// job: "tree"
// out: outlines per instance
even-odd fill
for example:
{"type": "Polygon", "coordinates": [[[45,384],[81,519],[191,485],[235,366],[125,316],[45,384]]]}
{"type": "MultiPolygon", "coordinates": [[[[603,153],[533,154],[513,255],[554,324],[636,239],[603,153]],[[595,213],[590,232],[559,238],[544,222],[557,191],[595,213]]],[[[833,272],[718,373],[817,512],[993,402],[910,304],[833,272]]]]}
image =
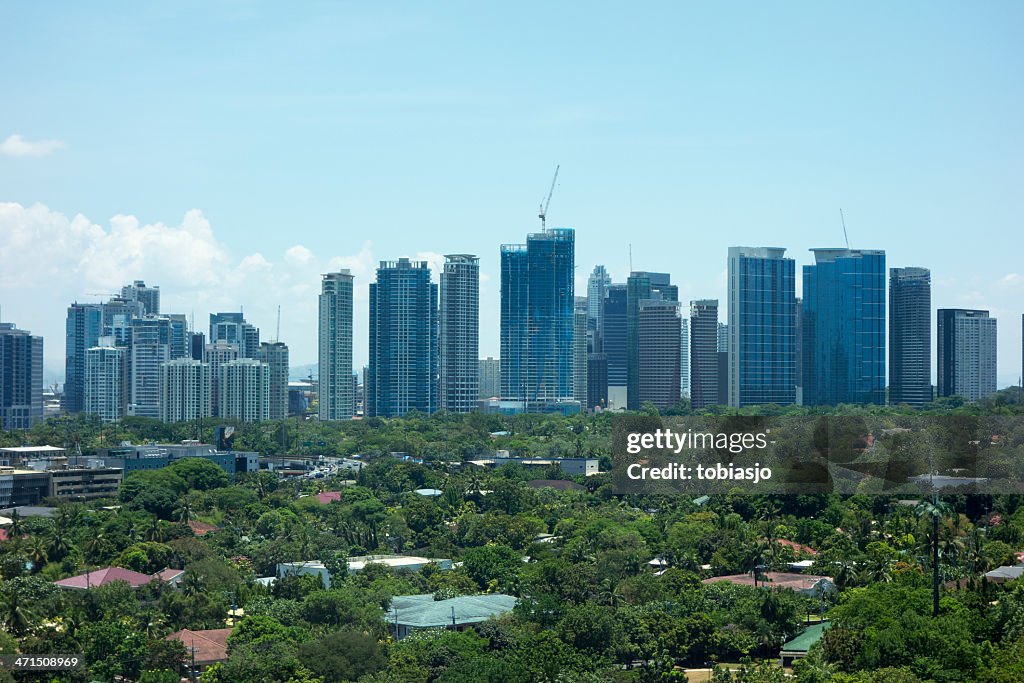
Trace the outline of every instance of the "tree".
{"type": "Polygon", "coordinates": [[[330,634],[317,641],[301,645],[298,650],[299,661],[327,683],[355,680],[363,675],[372,674],[384,667],[386,660],[376,639],[366,634],[350,630],[342,630],[330,634]]]}
{"type": "Polygon", "coordinates": [[[219,465],[205,458],[189,457],[174,461],[167,469],[168,469],[186,482],[188,489],[198,491],[203,491],[230,486],[230,480],[228,475],[219,465]]]}

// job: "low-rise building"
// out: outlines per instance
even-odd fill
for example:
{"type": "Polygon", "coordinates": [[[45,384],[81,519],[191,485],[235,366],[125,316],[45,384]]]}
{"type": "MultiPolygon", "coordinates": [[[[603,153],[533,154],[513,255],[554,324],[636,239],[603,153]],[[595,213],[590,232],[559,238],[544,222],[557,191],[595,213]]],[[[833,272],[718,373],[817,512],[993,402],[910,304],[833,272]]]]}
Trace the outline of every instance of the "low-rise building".
{"type": "Polygon", "coordinates": [[[417,630],[439,628],[462,631],[471,626],[513,611],[518,599],[509,595],[494,593],[474,596],[461,596],[444,600],[434,600],[432,594],[397,596],[392,598],[387,616],[388,621],[396,638],[400,639],[417,630]]]}
{"type": "Polygon", "coordinates": [[[836,590],[834,580],[830,577],[805,574],[782,572],[766,572],[758,574],[756,581],[753,574],[744,574],[721,576],[704,579],[702,584],[710,584],[723,581],[727,581],[735,584],[762,587],[767,587],[792,590],[811,597],[817,597],[836,590]]]}
{"type": "Polygon", "coordinates": [[[190,679],[195,681],[197,676],[214,664],[226,661],[228,657],[227,648],[227,640],[231,633],[231,628],[196,630],[183,629],[167,636],[165,640],[177,640],[184,645],[186,652],[186,663],[190,671],[190,679]]]}
{"type": "Polygon", "coordinates": [[[50,476],[48,472],[2,466],[0,470],[0,508],[23,506],[32,506],[37,504],[50,494],[50,476]]]}
{"type": "MultiPolygon", "coordinates": [[[[428,565],[433,564],[442,570],[452,570],[452,560],[444,558],[428,558],[415,556],[395,555],[370,555],[347,558],[347,567],[349,575],[361,572],[368,564],[377,564],[385,566],[390,570],[415,572],[421,570],[428,565]]],[[[330,588],[330,574],[324,563],[319,561],[283,562],[277,565],[277,578],[283,578],[287,576],[318,576],[326,588],[330,588]]]]}
{"type": "Polygon", "coordinates": [[[812,646],[822,639],[824,632],[830,627],[830,622],[825,621],[809,625],[803,632],[783,645],[780,651],[780,666],[785,667],[791,667],[794,661],[805,657],[812,646]]]}
{"type": "Polygon", "coordinates": [[[116,497],[125,472],[121,468],[101,467],[77,467],[69,466],[64,468],[49,470],[50,484],[49,495],[62,499],[83,501],[104,498],[116,497]]]}

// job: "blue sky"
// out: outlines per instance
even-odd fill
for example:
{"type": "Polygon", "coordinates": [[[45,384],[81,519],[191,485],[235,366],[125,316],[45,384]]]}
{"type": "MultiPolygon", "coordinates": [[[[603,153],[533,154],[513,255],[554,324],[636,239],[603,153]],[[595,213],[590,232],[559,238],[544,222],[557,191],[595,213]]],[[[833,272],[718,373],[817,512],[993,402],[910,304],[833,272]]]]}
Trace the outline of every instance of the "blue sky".
{"type": "Polygon", "coordinates": [[[800,265],[809,262],[809,248],[841,245],[840,206],[845,212],[852,247],[886,249],[890,266],[920,265],[933,269],[935,306],[988,307],[1000,318],[1000,385],[1015,383],[1021,371],[1021,314],[1024,310],[1020,191],[1024,174],[1024,51],[1018,38],[1024,15],[1021,3],[650,3],[639,8],[607,3],[194,3],[8,3],[0,9],[0,248],[10,266],[0,273],[2,317],[45,336],[48,366],[62,371],[64,310],[70,299],[93,300],[131,278],[161,285],[166,309],[197,314],[243,307],[270,338],[278,303],[294,364],[315,361],[315,301],[321,271],[348,265],[357,275],[355,363],[366,361],[366,288],[377,260],[467,252],[482,256],[481,352],[498,355],[498,247],[538,228],[536,214],[556,164],[562,165],[548,224],[577,228],[578,284],[597,262],[624,280],[631,243],[635,269],[671,272],[684,298],[724,297],[725,250],[733,244],[785,246],[800,265]]]}

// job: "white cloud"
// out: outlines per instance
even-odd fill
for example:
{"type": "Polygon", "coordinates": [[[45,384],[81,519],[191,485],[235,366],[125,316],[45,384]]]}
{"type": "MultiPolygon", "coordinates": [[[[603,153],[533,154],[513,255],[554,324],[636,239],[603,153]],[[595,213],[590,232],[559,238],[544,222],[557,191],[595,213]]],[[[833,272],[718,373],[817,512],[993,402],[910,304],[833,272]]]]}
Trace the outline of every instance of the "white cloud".
{"type": "Polygon", "coordinates": [[[1018,273],[1009,273],[999,280],[1000,285],[1008,287],[1017,287],[1024,286],[1024,276],[1018,273]]]}
{"type": "Polygon", "coordinates": [[[313,254],[309,249],[302,245],[294,245],[285,251],[284,258],[289,264],[298,265],[304,265],[310,263],[313,259],[313,254]]]}
{"type": "Polygon", "coordinates": [[[32,141],[26,140],[19,134],[11,134],[0,145],[0,154],[16,157],[39,157],[48,155],[59,149],[64,148],[65,144],[61,141],[52,139],[32,141]]]}

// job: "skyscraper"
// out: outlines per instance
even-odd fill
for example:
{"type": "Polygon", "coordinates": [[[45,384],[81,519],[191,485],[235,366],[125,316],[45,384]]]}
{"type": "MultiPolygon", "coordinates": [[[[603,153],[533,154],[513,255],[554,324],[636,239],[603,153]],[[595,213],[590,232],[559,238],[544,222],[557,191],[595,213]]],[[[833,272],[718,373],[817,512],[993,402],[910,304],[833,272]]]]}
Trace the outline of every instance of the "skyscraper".
{"type": "Polygon", "coordinates": [[[429,414],[438,408],[438,286],[431,283],[431,272],[427,262],[411,262],[407,257],[395,261],[382,261],[377,271],[377,282],[370,284],[369,341],[370,362],[367,380],[367,416],[399,417],[414,409],[429,414]]]}
{"type": "Polygon", "coordinates": [[[172,328],[170,318],[149,315],[132,320],[132,337],[129,355],[129,396],[128,415],[160,419],[161,373],[162,364],[172,359],[171,354],[172,328]]]}
{"type": "Polygon", "coordinates": [[[588,381],[588,342],[587,338],[588,316],[587,297],[579,297],[574,315],[574,337],[573,370],[574,400],[579,401],[583,409],[587,409],[588,393],[587,387],[588,381]]]}
{"type": "Polygon", "coordinates": [[[591,351],[596,352],[601,352],[600,336],[602,324],[602,313],[607,290],[613,280],[603,265],[596,265],[588,279],[587,298],[588,329],[592,334],[595,340],[591,351]]]}
{"type": "Polygon", "coordinates": [[[829,248],[813,250],[816,264],[803,266],[802,336],[803,352],[803,401],[805,405],[885,404],[885,251],[829,248]]]}
{"type": "Polygon", "coordinates": [[[97,346],[88,349],[86,353],[86,370],[84,391],[85,397],[83,412],[98,415],[103,422],[115,422],[123,419],[126,400],[126,349],[113,347],[113,337],[101,337],[97,346]]]}
{"type": "Polygon", "coordinates": [[[796,363],[796,322],[795,261],[784,257],[785,249],[768,247],[730,247],[728,254],[728,322],[726,329],[727,373],[719,378],[727,387],[728,405],[736,407],[765,404],[789,405],[796,401],[797,368],[796,363]]]}
{"type": "Polygon", "coordinates": [[[691,394],[690,357],[689,328],[690,326],[688,318],[682,318],[680,329],[680,395],[684,398],[689,398],[691,394]]]}
{"type": "Polygon", "coordinates": [[[500,396],[501,388],[501,380],[500,361],[492,357],[479,360],[479,391],[478,396],[481,400],[500,396]]]}
{"type": "Polygon", "coordinates": [[[627,382],[627,407],[631,410],[638,410],[640,406],[639,390],[640,366],[639,352],[640,344],[640,335],[639,324],[641,303],[646,300],[678,301],[678,288],[670,283],[670,275],[666,273],[632,272],[627,281],[627,382]]]}
{"type": "Polygon", "coordinates": [[[726,323],[718,323],[717,344],[717,366],[718,388],[716,402],[719,405],[728,405],[729,401],[728,390],[729,355],[728,342],[728,337],[729,325],[726,323]]]}
{"type": "Polygon", "coordinates": [[[64,410],[70,413],[80,412],[84,409],[85,395],[85,375],[87,350],[96,346],[100,337],[104,335],[104,313],[102,304],[94,303],[81,304],[76,302],[68,306],[66,322],[66,351],[64,393],[62,403],[64,410]]]}
{"type": "Polygon", "coordinates": [[[267,364],[251,358],[239,358],[220,365],[220,380],[219,417],[253,423],[269,420],[270,408],[270,370],[267,364]]]}
{"type": "Polygon", "coordinates": [[[215,415],[220,415],[220,369],[221,365],[239,358],[239,349],[237,343],[230,343],[223,341],[205,345],[203,361],[209,365],[209,371],[211,387],[211,412],[215,415]]]}
{"type": "Polygon", "coordinates": [[[350,420],[355,413],[355,400],[350,379],[352,375],[353,313],[353,277],[349,269],[322,275],[322,290],[319,296],[319,323],[318,338],[319,420],[350,420]]]}
{"type": "Polygon", "coordinates": [[[0,430],[28,430],[43,418],[42,392],[43,388],[43,338],[16,328],[13,323],[0,323],[0,430]]]}
{"type": "Polygon", "coordinates": [[[502,398],[518,402],[526,411],[542,411],[573,399],[574,331],[574,230],[567,228],[554,228],[528,235],[526,244],[506,244],[501,246],[501,354],[502,398]]]}
{"type": "Polygon", "coordinates": [[[189,358],[172,360],[162,365],[162,381],[161,420],[165,422],[175,422],[199,420],[212,416],[210,366],[206,363],[189,358]]]}
{"type": "Polygon", "coordinates": [[[681,327],[678,301],[646,299],[641,301],[639,315],[639,404],[649,402],[659,408],[667,408],[677,405],[680,399],[680,331],[681,327]]]}
{"type": "Polygon", "coordinates": [[[718,396],[718,300],[691,300],[690,319],[690,358],[691,380],[691,404],[694,410],[716,404],[718,396]]]}
{"type": "Polygon", "coordinates": [[[151,287],[146,286],[144,281],[140,280],[136,280],[130,285],[126,285],[121,288],[121,298],[126,300],[138,302],[142,305],[142,310],[141,315],[153,315],[155,316],[160,314],[160,290],[159,286],[151,287]]]}
{"type": "Polygon", "coordinates": [[[621,410],[627,408],[628,343],[627,326],[627,288],[625,284],[613,284],[608,287],[602,315],[602,349],[606,356],[607,380],[607,408],[614,410],[621,410]]]}
{"type": "Polygon", "coordinates": [[[288,415],[289,348],[282,341],[261,343],[256,355],[258,360],[267,364],[269,368],[269,405],[268,409],[269,419],[274,420],[285,419],[288,415]]]}
{"type": "Polygon", "coordinates": [[[440,349],[440,406],[447,410],[460,413],[470,412],[477,407],[479,383],[479,259],[475,255],[454,254],[446,256],[440,279],[439,341],[440,349]]]}
{"type": "Polygon", "coordinates": [[[977,401],[994,393],[997,389],[997,319],[989,317],[989,312],[985,310],[953,309],[939,309],[937,313],[938,378],[937,387],[939,397],[960,396],[970,401],[977,401]]]}
{"type": "Polygon", "coordinates": [[[915,267],[889,269],[889,401],[891,405],[907,404],[918,407],[932,401],[931,368],[931,288],[930,273],[928,269],[915,267]]]}
{"type": "Polygon", "coordinates": [[[259,329],[246,321],[242,312],[210,313],[210,343],[224,342],[238,344],[239,358],[255,358],[259,348],[260,340],[259,329]]]}

